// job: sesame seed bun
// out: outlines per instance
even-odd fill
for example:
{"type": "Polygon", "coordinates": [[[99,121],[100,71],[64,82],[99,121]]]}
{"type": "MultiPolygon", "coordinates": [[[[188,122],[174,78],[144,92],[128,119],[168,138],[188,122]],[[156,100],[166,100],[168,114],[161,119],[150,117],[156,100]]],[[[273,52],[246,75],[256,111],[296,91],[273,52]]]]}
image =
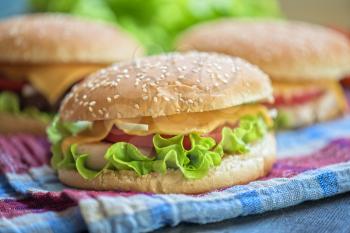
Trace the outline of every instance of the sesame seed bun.
{"type": "Polygon", "coordinates": [[[176,114],[184,112],[196,112],[209,111],[255,102],[270,100],[272,96],[272,88],[268,77],[256,67],[239,58],[211,53],[190,52],[182,54],[176,53],[141,58],[131,62],[121,63],[99,71],[91,75],[82,82],[76,85],[63,101],[60,110],[61,119],[70,121],[83,120],[91,121],[123,118],[133,118],[147,116],[156,117],[176,114]]]}
{"type": "Polygon", "coordinates": [[[18,17],[14,17],[0,22],[0,63],[98,63],[109,64],[116,61],[125,60],[129,60],[143,53],[143,49],[136,41],[116,27],[110,25],[92,22],[66,15],[60,14],[33,14],[18,17]]]}
{"type": "Polygon", "coordinates": [[[168,170],[165,174],[157,173],[152,173],[142,176],[138,176],[135,172],[126,170],[116,171],[107,171],[92,180],[85,180],[76,170],[58,170],[59,178],[61,182],[69,186],[83,189],[102,190],[112,190],[159,193],[176,193],[193,194],[207,192],[239,184],[244,184],[257,179],[265,175],[270,171],[275,160],[276,148],[274,136],[270,134],[265,136],[262,140],[253,145],[249,153],[244,155],[226,155],[223,159],[220,165],[209,170],[208,175],[200,179],[190,180],[186,179],[180,171],[176,170],[168,170]]]}
{"type": "Polygon", "coordinates": [[[341,79],[345,74],[350,73],[350,44],[346,37],[335,31],[321,26],[306,23],[289,21],[257,21],[221,20],[203,24],[190,29],[181,36],[178,40],[177,46],[178,50],[183,51],[193,50],[219,52],[230,55],[241,57],[258,66],[270,76],[273,80],[294,81],[328,79],[341,79]]]}

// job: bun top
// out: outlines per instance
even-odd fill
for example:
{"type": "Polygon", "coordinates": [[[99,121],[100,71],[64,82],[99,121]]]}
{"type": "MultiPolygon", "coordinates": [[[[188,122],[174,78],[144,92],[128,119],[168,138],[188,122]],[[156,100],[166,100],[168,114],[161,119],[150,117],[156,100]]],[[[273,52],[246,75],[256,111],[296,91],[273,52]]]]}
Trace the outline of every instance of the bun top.
{"type": "Polygon", "coordinates": [[[99,71],[91,75],[85,80],[73,87],[72,91],[63,100],[60,111],[60,115],[63,120],[85,120],[90,121],[123,118],[134,118],[146,116],[157,117],[189,112],[198,112],[209,111],[259,101],[272,100],[272,89],[268,76],[254,66],[239,58],[211,53],[190,52],[182,54],[175,53],[141,58],[128,63],[121,63],[99,71]]]}
{"type": "Polygon", "coordinates": [[[92,22],[61,14],[34,14],[17,17],[14,17],[0,22],[0,63],[46,63],[99,63],[104,64],[124,60],[129,60],[144,53],[142,47],[133,39],[128,35],[117,28],[110,25],[92,22]]]}
{"type": "Polygon", "coordinates": [[[300,22],[284,21],[255,21],[221,20],[203,24],[195,27],[184,33],[179,39],[177,44],[178,50],[182,51],[193,50],[218,52],[230,55],[241,57],[258,66],[268,74],[272,79],[279,80],[293,81],[327,79],[338,79],[350,71],[350,43],[347,38],[339,33],[324,27],[300,22]]]}

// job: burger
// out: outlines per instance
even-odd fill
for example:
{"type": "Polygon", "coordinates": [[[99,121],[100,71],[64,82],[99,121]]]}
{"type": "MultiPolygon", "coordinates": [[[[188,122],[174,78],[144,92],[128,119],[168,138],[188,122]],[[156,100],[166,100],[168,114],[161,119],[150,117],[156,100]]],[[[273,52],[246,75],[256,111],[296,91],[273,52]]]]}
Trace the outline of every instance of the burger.
{"type": "MultiPolygon", "coordinates": [[[[336,31],[341,33],[346,36],[349,41],[350,44],[350,31],[344,28],[339,27],[331,26],[331,29],[336,30],[336,31]]],[[[350,72],[347,76],[343,77],[342,81],[341,79],[341,83],[344,87],[349,88],[350,88],[350,72]]]]}
{"type": "Polygon", "coordinates": [[[40,134],[45,132],[45,128],[52,115],[58,108],[60,100],[73,84],[80,81],[87,75],[111,64],[116,61],[129,60],[136,56],[141,55],[142,51],[138,43],[123,32],[112,26],[91,22],[63,15],[49,14],[32,14],[8,19],[0,22],[0,122],[0,133],[28,132],[40,134]]]}
{"type": "Polygon", "coordinates": [[[75,85],[72,90],[63,100],[58,116],[47,131],[52,144],[53,157],[51,161],[53,168],[57,169],[61,182],[72,187],[95,190],[112,190],[159,193],[200,193],[248,182],[263,176],[269,172],[275,159],[275,139],[271,131],[272,123],[269,112],[261,103],[272,99],[272,89],[268,77],[256,67],[238,58],[215,54],[191,52],[182,54],[176,53],[140,58],[128,63],[124,62],[96,72],[80,83],[75,85]]]}
{"type": "Polygon", "coordinates": [[[275,100],[274,104],[268,104],[269,107],[277,109],[276,125],[282,128],[293,128],[305,126],[339,117],[346,111],[346,100],[343,92],[339,84],[339,80],[350,72],[350,43],[344,36],[330,29],[320,26],[300,22],[264,20],[260,21],[240,20],[221,20],[200,25],[190,29],[177,39],[177,48],[181,51],[193,50],[206,51],[212,51],[240,57],[258,66],[269,75],[272,80],[275,100]]]}

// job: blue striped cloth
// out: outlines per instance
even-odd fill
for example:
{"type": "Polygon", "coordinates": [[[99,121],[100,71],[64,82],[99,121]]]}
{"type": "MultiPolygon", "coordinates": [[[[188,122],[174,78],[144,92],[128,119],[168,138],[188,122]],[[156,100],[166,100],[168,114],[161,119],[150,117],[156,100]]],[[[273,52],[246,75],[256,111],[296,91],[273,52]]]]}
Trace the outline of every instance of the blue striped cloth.
{"type": "MultiPolygon", "coordinates": [[[[6,173],[0,176],[0,232],[77,232],[87,229],[92,232],[148,232],[166,226],[174,226],[182,222],[205,224],[235,217],[261,213],[299,204],[305,201],[319,199],[350,191],[350,161],[343,161],[316,169],[312,169],[289,178],[274,178],[252,182],[246,185],[235,186],[221,191],[217,191],[201,195],[161,195],[93,192],[77,191],[66,187],[60,184],[53,170],[46,165],[34,168],[24,173],[6,173]]],[[[279,152],[284,156],[297,155],[317,151],[326,146],[333,140],[350,135],[350,115],[336,121],[318,125],[296,131],[280,133],[278,139],[279,152]]]]}

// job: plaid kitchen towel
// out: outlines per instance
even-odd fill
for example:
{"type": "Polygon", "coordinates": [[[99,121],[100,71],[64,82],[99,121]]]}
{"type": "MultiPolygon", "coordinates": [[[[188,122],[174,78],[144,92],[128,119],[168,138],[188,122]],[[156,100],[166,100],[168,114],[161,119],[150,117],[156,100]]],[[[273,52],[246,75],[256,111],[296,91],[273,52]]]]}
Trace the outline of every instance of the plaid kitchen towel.
{"type": "Polygon", "coordinates": [[[68,188],[59,183],[55,173],[48,165],[50,154],[48,149],[49,145],[45,139],[28,135],[0,136],[0,232],[79,232],[87,229],[92,232],[147,232],[165,226],[175,226],[181,222],[206,223],[274,210],[298,204],[305,201],[319,199],[345,192],[350,191],[350,116],[338,120],[291,132],[285,132],[277,134],[278,144],[278,154],[279,158],[269,176],[246,185],[239,185],[227,189],[199,195],[162,195],[126,192],[105,192],[85,191],[68,188]]]}

